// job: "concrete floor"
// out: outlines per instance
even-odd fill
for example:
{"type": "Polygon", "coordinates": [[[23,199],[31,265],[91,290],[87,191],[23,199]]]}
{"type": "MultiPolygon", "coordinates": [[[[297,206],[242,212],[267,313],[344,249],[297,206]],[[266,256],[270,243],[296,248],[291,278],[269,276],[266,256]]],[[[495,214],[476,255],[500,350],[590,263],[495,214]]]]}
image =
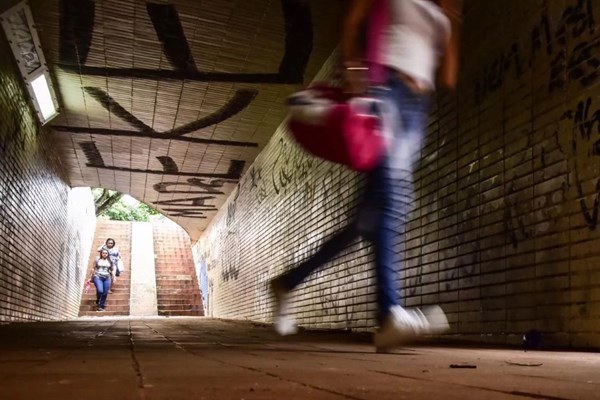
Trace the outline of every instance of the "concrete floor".
{"type": "Polygon", "coordinates": [[[449,348],[423,345],[401,348],[393,354],[376,354],[365,336],[326,333],[303,333],[293,338],[279,338],[266,327],[257,324],[201,318],[137,319],[93,319],[53,323],[15,324],[0,326],[0,399],[142,399],[286,399],[587,399],[600,398],[600,354],[565,352],[526,352],[515,350],[449,348]],[[476,365],[476,369],[450,368],[451,364],[476,365]]]}

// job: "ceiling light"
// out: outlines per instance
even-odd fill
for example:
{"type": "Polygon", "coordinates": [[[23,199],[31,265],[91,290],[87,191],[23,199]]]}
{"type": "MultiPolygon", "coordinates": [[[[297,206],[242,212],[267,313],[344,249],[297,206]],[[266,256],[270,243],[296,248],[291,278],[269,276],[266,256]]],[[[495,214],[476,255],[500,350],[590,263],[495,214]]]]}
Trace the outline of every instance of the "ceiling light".
{"type": "Polygon", "coordinates": [[[33,105],[42,124],[46,123],[58,114],[58,103],[50,76],[50,72],[47,66],[42,50],[39,38],[35,29],[32,15],[27,2],[22,2],[0,15],[0,21],[5,32],[17,64],[32,100],[33,105]]]}

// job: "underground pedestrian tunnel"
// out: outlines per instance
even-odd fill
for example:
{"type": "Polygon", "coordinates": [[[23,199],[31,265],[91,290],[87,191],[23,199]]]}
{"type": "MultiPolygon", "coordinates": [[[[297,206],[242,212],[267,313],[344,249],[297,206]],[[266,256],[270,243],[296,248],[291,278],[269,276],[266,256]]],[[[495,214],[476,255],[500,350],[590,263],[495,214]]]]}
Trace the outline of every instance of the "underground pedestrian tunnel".
{"type": "Polygon", "coordinates": [[[11,0],[0,3],[0,296],[0,398],[78,398],[110,395],[120,398],[330,398],[419,398],[454,397],[597,398],[597,359],[593,352],[600,347],[600,295],[598,114],[600,8],[593,0],[463,2],[459,83],[456,92],[441,90],[433,95],[427,134],[415,175],[412,219],[397,247],[404,260],[398,279],[404,306],[417,307],[439,304],[449,317],[449,333],[386,355],[375,354],[368,341],[376,326],[372,247],[357,241],[295,291],[292,306],[302,331],[296,338],[277,338],[270,330],[273,303],[267,287],[269,280],[305,258],[349,220],[362,179],[359,174],[311,156],[295,144],[285,129],[285,98],[311,82],[337,79],[339,33],[347,1],[294,0],[95,0],[11,0]],[[89,186],[125,192],[162,212],[188,239],[187,272],[182,273],[196,297],[194,313],[186,316],[110,315],[102,317],[80,315],[97,225],[89,186]],[[467,352],[440,344],[478,346],[467,352]],[[523,354],[524,335],[535,350],[523,354]],[[105,379],[96,375],[108,368],[115,374],[105,379]],[[88,391],[88,382],[104,389],[88,391]]]}

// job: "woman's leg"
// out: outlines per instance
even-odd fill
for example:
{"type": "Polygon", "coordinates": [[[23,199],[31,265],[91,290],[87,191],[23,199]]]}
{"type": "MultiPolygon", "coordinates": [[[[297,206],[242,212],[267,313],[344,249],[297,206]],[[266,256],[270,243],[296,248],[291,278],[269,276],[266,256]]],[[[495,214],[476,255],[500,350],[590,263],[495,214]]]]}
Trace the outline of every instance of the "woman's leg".
{"type": "Polygon", "coordinates": [[[375,268],[377,280],[378,306],[378,318],[381,325],[393,307],[399,305],[398,273],[401,262],[401,249],[405,228],[408,223],[413,200],[413,186],[412,177],[414,164],[418,161],[428,116],[428,96],[414,93],[396,77],[391,77],[388,88],[380,94],[391,109],[388,115],[383,116],[393,135],[387,154],[380,166],[370,173],[363,207],[367,210],[366,214],[374,222],[367,237],[373,241],[375,253],[375,268]]]}
{"type": "Polygon", "coordinates": [[[105,308],[106,304],[106,301],[109,293],[111,293],[111,289],[112,279],[108,278],[107,278],[104,283],[105,287],[105,293],[104,302],[102,308],[105,308]]]}
{"type": "Polygon", "coordinates": [[[103,287],[103,291],[102,295],[100,298],[99,306],[98,304],[99,309],[104,309],[105,307],[107,297],[110,289],[111,283],[111,279],[110,277],[100,278],[103,287]]]}
{"type": "Polygon", "coordinates": [[[102,307],[100,306],[103,296],[105,296],[104,287],[104,283],[100,277],[96,276],[93,277],[93,282],[96,289],[96,305],[100,308],[102,307]]]}
{"type": "Polygon", "coordinates": [[[323,266],[358,237],[358,232],[352,223],[335,234],[324,243],[321,246],[312,256],[300,264],[276,278],[274,282],[286,291],[291,291],[315,271],[323,266]]]}
{"type": "Polygon", "coordinates": [[[297,330],[295,321],[289,314],[289,293],[312,273],[318,269],[321,268],[337,254],[355,240],[359,235],[358,230],[353,222],[335,234],[320,246],[316,253],[300,264],[271,281],[270,286],[274,299],[275,328],[278,333],[282,335],[294,334],[297,330]]]}

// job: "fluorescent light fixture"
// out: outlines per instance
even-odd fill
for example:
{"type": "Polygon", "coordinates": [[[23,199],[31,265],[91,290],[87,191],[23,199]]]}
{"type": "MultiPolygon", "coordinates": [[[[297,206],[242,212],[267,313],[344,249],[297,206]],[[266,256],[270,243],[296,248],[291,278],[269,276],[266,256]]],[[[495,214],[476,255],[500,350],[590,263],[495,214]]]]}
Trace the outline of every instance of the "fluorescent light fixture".
{"type": "Polygon", "coordinates": [[[48,83],[44,74],[43,74],[31,81],[31,85],[37,102],[43,118],[47,120],[54,116],[57,112],[56,108],[54,104],[48,83]]]}
{"type": "Polygon", "coordinates": [[[5,32],[23,79],[26,85],[39,119],[43,125],[58,114],[58,103],[52,83],[49,70],[44,57],[31,12],[27,2],[23,1],[0,15],[0,21],[5,32]]]}

